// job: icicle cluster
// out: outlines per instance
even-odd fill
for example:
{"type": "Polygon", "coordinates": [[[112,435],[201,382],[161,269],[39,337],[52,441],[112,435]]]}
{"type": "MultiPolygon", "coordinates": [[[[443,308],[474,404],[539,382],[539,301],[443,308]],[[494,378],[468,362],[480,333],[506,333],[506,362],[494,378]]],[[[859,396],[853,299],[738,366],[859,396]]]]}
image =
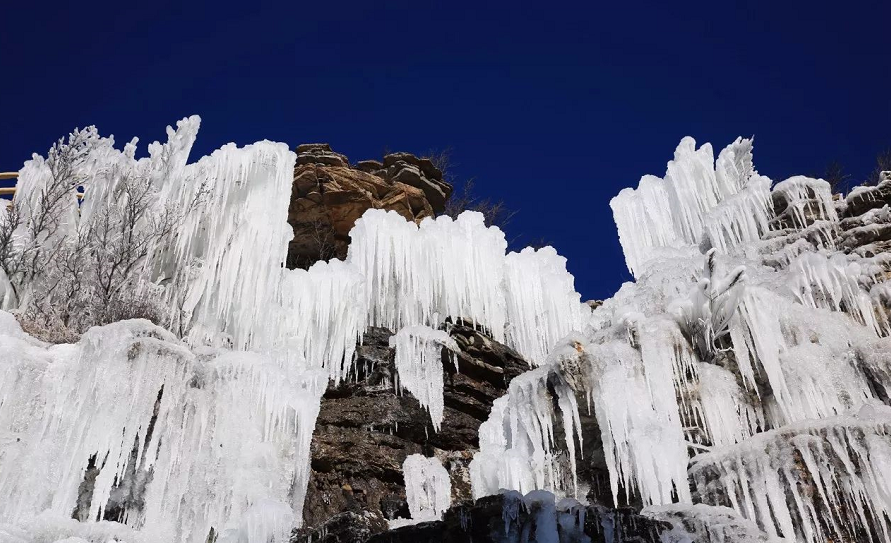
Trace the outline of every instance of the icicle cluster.
{"type": "Polygon", "coordinates": [[[570,331],[580,331],[586,324],[591,311],[580,302],[580,295],[574,291],[573,278],[566,270],[566,260],[549,247],[536,251],[528,248],[520,253],[505,254],[506,244],[503,233],[497,227],[486,227],[481,213],[463,212],[455,221],[446,216],[422,221],[419,226],[407,221],[396,213],[373,209],[366,212],[351,232],[351,243],[347,260],[365,279],[369,324],[395,330],[408,326],[428,326],[437,329],[447,318],[467,320],[489,331],[494,339],[515,348],[533,364],[543,362],[551,345],[570,331]]]}
{"type": "MultiPolygon", "coordinates": [[[[0,492],[18,499],[0,502],[0,517],[6,522],[23,522],[41,513],[53,518],[102,519],[121,521],[160,540],[204,542],[212,528],[218,533],[239,524],[252,533],[269,525],[262,518],[252,520],[253,511],[266,510],[273,501],[289,512],[275,514],[274,525],[289,528],[302,513],[302,497],[308,474],[309,446],[327,375],[291,365],[283,366],[260,354],[228,352],[197,357],[167,332],[144,321],[127,321],[90,330],[78,344],[45,347],[14,329],[0,336],[6,356],[0,362],[0,434],[4,448],[0,460],[0,492]]],[[[288,541],[287,537],[261,540],[288,541]]]]}
{"type": "Polygon", "coordinates": [[[766,230],[770,210],[767,195],[769,180],[755,174],[751,156],[752,140],[739,139],[722,151],[715,163],[711,144],[705,144],[697,150],[695,140],[688,137],[682,140],[676,149],[674,159],[668,163],[665,178],[644,175],[637,190],[625,189],[610,202],[629,269],[636,277],[640,277],[648,261],[681,249],[697,245],[706,235],[714,246],[724,248],[755,240],[766,230]]]}
{"type": "Polygon", "coordinates": [[[428,410],[435,430],[438,432],[444,415],[444,403],[443,392],[444,386],[442,352],[444,347],[452,353],[452,362],[457,368],[457,358],[453,355],[460,350],[456,342],[446,332],[421,326],[413,326],[402,329],[389,339],[390,346],[395,348],[395,364],[398,376],[397,388],[407,390],[428,410]]]}
{"type": "MultiPolygon", "coordinates": [[[[139,272],[146,288],[160,289],[169,312],[165,324],[187,342],[139,322],[93,329],[79,344],[48,348],[24,335],[10,316],[0,312],[0,339],[12,354],[0,362],[0,490],[19,499],[0,504],[0,521],[21,524],[40,514],[63,518],[74,510],[85,521],[109,518],[150,534],[152,540],[205,541],[212,527],[219,541],[262,543],[281,540],[291,526],[300,524],[309,465],[308,446],[326,381],[338,382],[349,375],[356,345],[368,325],[401,330],[394,338],[400,384],[426,405],[437,428],[443,416],[441,347],[458,348],[439,327],[462,318],[521,351],[532,363],[543,363],[551,345],[563,335],[586,326],[591,310],[581,303],[563,258],[550,248],[507,255],[504,235],[475,212],[413,224],[394,213],[371,210],[355,224],[348,259],[317,263],[308,270],[282,269],[292,231],[286,220],[295,156],[285,145],[264,141],[242,148],[229,144],[192,164],[187,163],[201,120],[192,116],[167,129],[167,142],[150,144],[148,157],[136,160],[136,139],[117,152],[111,138],[101,139],[92,128],[84,134],[93,144],[71,179],[85,190],[80,205],[73,191],[59,215],[58,238],[37,240],[48,245],[68,242],[77,223],[99,215],[117,196],[122,178],[139,177],[152,189],[146,205],[183,210],[165,241],[151,246],[139,272]],[[46,472],[53,459],[63,459],[63,466],[46,472]]],[[[24,210],[48,182],[48,165],[36,155],[21,171],[16,196],[24,210]]],[[[2,307],[15,308],[20,302],[6,277],[0,277],[2,307]]]]}
{"type": "MultiPolygon", "coordinates": [[[[628,264],[639,282],[626,285],[594,315],[591,351],[599,362],[589,385],[603,436],[612,480],[654,505],[697,500],[729,507],[767,533],[731,536],[719,529],[724,523],[709,512],[696,536],[712,540],[837,540],[891,541],[888,530],[887,431],[888,410],[871,407],[888,399],[891,343],[887,335],[887,306],[882,298],[887,261],[873,255],[836,252],[839,218],[827,182],[795,176],[769,189],[771,181],[754,173],[750,147],[739,140],[720,153],[713,176],[705,164],[712,154],[707,145],[695,152],[691,139],[682,142],[664,180],[645,176],[636,191],[625,190],[611,202],[628,264]],[[652,406],[650,427],[664,431],[680,420],[687,452],[664,454],[665,443],[677,443],[677,437],[654,439],[655,431],[634,434],[635,416],[648,413],[641,406],[652,406]],[[689,455],[694,457],[691,472],[697,492],[690,494],[683,472],[689,455]],[[706,264],[702,273],[693,272],[689,256],[699,254],[706,264]],[[679,325],[679,333],[667,335],[666,314],[679,325]],[[658,388],[673,379],[674,393],[658,388]],[[673,495],[663,488],[674,479],[673,495]],[[850,417],[859,410],[869,416],[850,417]]],[[[704,505],[650,509],[683,518],[685,527],[702,514],[704,505]]]]}
{"type": "Polygon", "coordinates": [[[891,535],[891,506],[887,493],[891,483],[891,408],[864,406],[858,415],[801,423],[755,436],[743,445],[696,457],[690,471],[700,495],[709,502],[727,505],[754,521],[769,534],[809,542],[825,541],[829,537],[853,541],[887,541],[891,535]]]}
{"type": "Polygon", "coordinates": [[[594,408],[601,431],[614,501],[618,502],[620,483],[625,492],[626,500],[635,489],[645,504],[663,504],[675,501],[691,502],[685,471],[687,455],[676,392],[675,377],[684,375],[686,368],[692,361],[692,353],[685,352],[676,323],[667,320],[630,324],[636,348],[625,341],[616,340],[592,347],[593,357],[599,360],[600,371],[593,388],[594,408]]]}
{"type": "Polygon", "coordinates": [[[580,424],[576,399],[573,391],[555,369],[555,363],[551,362],[517,377],[510,384],[508,394],[494,401],[489,419],[480,426],[480,451],[475,454],[470,466],[472,488],[475,498],[497,493],[502,489],[514,489],[524,493],[539,489],[576,492],[577,485],[574,479],[576,466],[576,439],[581,439],[580,424]],[[565,433],[564,440],[569,456],[568,463],[560,461],[554,429],[556,414],[553,408],[555,402],[559,407],[565,433]],[[557,397],[553,399],[548,391],[549,386],[555,390],[557,397]]]}
{"type": "Polygon", "coordinates": [[[661,542],[666,543],[792,543],[793,540],[768,535],[761,531],[755,523],[742,518],[732,509],[701,504],[689,505],[671,505],[646,507],[642,512],[647,517],[672,523],[673,527],[670,531],[661,534],[661,542]]]}

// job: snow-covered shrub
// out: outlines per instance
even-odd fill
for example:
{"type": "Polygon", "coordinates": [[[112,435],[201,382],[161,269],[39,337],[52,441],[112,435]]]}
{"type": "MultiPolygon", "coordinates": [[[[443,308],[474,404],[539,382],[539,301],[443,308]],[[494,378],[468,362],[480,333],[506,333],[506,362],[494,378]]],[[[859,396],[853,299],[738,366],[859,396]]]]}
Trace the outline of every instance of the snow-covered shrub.
{"type": "Polygon", "coordinates": [[[741,266],[724,273],[719,269],[716,259],[716,250],[711,248],[706,255],[703,273],[687,297],[676,302],[672,309],[682,329],[690,339],[700,359],[711,360],[720,349],[729,331],[730,321],[738,305],[745,276],[745,267],[741,266]]]}

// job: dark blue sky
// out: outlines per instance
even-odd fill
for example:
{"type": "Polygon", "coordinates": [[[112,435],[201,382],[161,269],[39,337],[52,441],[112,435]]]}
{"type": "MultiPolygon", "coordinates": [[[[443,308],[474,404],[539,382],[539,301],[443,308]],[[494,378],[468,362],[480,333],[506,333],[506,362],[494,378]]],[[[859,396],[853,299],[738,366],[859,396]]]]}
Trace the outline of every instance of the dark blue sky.
{"type": "Polygon", "coordinates": [[[195,112],[204,119],[195,151],[202,155],[231,140],[243,145],[263,138],[290,143],[325,141],[354,160],[380,157],[384,149],[416,151],[452,147],[458,177],[476,177],[479,194],[503,200],[518,212],[506,234],[523,242],[544,236],[566,257],[584,298],[607,297],[628,279],[607,201],[624,186],[635,185],[643,173],[662,175],[677,142],[686,134],[721,148],[738,135],[755,135],[756,167],[774,180],[793,174],[820,171],[830,160],[840,160],[857,179],[866,176],[879,149],[891,146],[891,2],[824,2],[708,2],[461,3],[375,2],[200,3],[157,0],[148,2],[78,3],[5,2],[0,11],[0,170],[16,170],[32,151],[45,152],[52,141],[76,126],[94,124],[121,143],[137,135],[143,152],[147,143],[164,137],[164,126],[195,112]]]}

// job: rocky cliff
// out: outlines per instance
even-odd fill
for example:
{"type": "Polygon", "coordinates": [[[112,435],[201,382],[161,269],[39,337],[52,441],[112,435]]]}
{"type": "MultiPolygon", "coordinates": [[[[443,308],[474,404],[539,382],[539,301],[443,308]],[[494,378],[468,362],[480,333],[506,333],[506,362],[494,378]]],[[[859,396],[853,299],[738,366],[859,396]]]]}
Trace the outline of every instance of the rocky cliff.
{"type": "Polygon", "coordinates": [[[288,268],[307,268],[315,262],[332,258],[345,258],[349,240],[349,232],[357,219],[368,209],[394,210],[405,218],[416,222],[441,213],[452,191],[452,186],[443,180],[443,174],[430,160],[407,153],[394,153],[384,156],[382,161],[366,160],[352,165],[345,155],[334,152],[328,144],[304,144],[296,147],[297,157],[288,220],[294,230],[294,237],[289,246],[287,260],[288,268]]]}
{"type": "Polygon", "coordinates": [[[472,499],[467,466],[478,446],[478,428],[487,418],[494,400],[506,393],[510,380],[529,369],[529,365],[515,352],[472,327],[456,324],[448,332],[460,347],[457,366],[443,353],[445,416],[439,432],[435,431],[427,411],[408,392],[398,393],[395,387],[394,349],[389,347],[390,331],[380,328],[369,328],[358,351],[354,375],[347,382],[329,389],[323,398],[311,449],[311,474],[304,510],[304,528],[295,535],[295,541],[354,541],[386,530],[388,521],[409,516],[401,465],[409,454],[421,454],[438,457],[451,475],[453,502],[465,502],[472,499]]]}

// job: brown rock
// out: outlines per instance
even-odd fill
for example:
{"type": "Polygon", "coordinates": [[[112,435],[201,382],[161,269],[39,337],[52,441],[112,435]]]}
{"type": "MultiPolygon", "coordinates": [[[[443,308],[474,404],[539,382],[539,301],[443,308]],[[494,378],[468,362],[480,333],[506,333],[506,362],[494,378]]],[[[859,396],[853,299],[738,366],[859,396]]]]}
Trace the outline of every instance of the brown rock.
{"type": "Polygon", "coordinates": [[[418,222],[443,210],[446,200],[451,192],[451,186],[441,180],[441,173],[428,159],[420,159],[408,153],[395,153],[386,156],[383,162],[375,160],[362,161],[355,167],[350,166],[347,157],[333,151],[329,144],[301,144],[296,150],[298,154],[289,213],[289,222],[294,230],[294,238],[289,245],[287,266],[307,268],[317,260],[346,257],[349,240],[349,233],[358,218],[370,208],[392,210],[409,220],[418,222]]]}
{"type": "Polygon", "coordinates": [[[356,168],[362,171],[369,173],[373,173],[378,172],[384,168],[383,163],[379,161],[375,160],[364,160],[360,161],[356,164],[356,168]]]}

